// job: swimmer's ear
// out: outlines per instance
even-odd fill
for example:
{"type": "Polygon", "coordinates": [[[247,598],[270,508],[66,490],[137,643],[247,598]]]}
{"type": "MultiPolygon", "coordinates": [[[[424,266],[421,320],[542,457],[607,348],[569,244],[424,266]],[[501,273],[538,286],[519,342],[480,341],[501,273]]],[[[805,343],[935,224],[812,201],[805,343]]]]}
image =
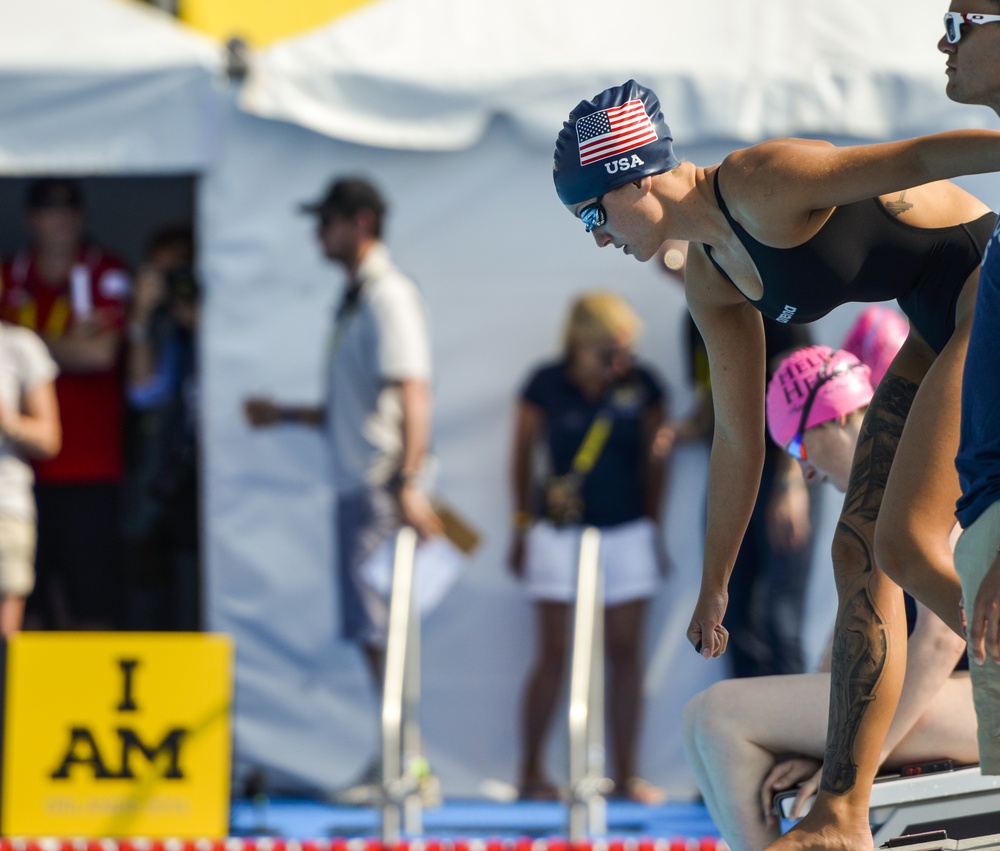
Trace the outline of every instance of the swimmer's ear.
{"type": "Polygon", "coordinates": [[[651,190],[652,186],[652,178],[649,176],[644,176],[630,182],[640,191],[642,195],[648,194],[651,190]]]}
{"type": "Polygon", "coordinates": [[[842,429],[846,427],[849,419],[848,415],[841,414],[815,426],[810,427],[810,431],[813,428],[823,428],[827,427],[832,428],[834,427],[842,429]]]}

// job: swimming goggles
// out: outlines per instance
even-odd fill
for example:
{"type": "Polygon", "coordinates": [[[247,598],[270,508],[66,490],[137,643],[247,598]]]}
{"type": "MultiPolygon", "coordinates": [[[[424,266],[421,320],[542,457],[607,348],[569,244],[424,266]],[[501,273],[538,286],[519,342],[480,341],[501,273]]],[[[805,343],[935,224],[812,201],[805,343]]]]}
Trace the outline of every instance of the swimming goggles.
{"type": "Polygon", "coordinates": [[[594,227],[603,226],[607,220],[607,216],[602,204],[603,194],[595,202],[584,207],[580,212],[579,217],[584,223],[586,227],[586,232],[590,233],[594,227]]]}
{"type": "Polygon", "coordinates": [[[824,363],[816,382],[810,389],[803,407],[797,430],[791,440],[786,447],[786,451],[795,459],[804,462],[808,460],[808,456],[804,442],[807,421],[818,392],[823,385],[833,379],[849,371],[863,366],[862,362],[842,362],[830,372],[827,371],[832,359],[828,359],[824,363]]]}

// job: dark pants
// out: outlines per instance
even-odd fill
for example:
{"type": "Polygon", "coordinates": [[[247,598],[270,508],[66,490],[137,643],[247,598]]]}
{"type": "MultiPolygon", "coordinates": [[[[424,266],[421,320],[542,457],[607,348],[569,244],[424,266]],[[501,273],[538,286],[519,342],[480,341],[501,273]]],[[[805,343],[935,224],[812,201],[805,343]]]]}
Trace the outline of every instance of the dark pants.
{"type": "MultiPolygon", "coordinates": [[[[802,634],[813,550],[812,540],[797,551],[784,553],[774,551],[769,542],[767,528],[767,506],[775,487],[775,463],[765,463],[759,495],[729,583],[729,601],[724,624],[731,634],[726,655],[730,662],[732,676],[739,677],[802,673],[806,670],[802,634]]],[[[810,517],[814,529],[819,520],[819,487],[810,487],[810,517]]]]}
{"type": "Polygon", "coordinates": [[[36,484],[35,492],[38,515],[38,543],[36,555],[36,587],[28,601],[26,621],[50,628],[69,628],[82,627],[119,628],[122,620],[121,517],[120,486],[116,483],[36,484]]]}

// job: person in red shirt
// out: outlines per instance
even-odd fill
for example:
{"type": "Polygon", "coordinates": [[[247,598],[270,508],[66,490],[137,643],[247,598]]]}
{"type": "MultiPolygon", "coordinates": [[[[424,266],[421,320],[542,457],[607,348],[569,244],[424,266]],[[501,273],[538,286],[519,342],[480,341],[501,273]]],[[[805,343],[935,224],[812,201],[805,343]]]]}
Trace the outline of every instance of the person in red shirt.
{"type": "Polygon", "coordinates": [[[36,464],[36,497],[38,508],[37,586],[28,604],[28,622],[58,628],[112,628],[118,618],[120,586],[120,485],[123,475],[123,386],[120,360],[130,280],[122,262],[86,239],[82,190],[76,181],[66,178],[41,178],[28,185],[25,202],[25,221],[31,242],[3,266],[4,291],[0,303],[0,318],[32,329],[42,337],[61,370],[55,384],[64,435],[62,450],[54,458],[36,464]]]}

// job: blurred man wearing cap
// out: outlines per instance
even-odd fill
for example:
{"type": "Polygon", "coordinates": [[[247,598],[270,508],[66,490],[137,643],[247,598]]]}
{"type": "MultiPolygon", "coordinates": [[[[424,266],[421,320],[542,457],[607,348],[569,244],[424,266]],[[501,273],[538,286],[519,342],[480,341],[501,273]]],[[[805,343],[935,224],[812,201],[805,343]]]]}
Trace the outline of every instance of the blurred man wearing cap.
{"type": "MultiPolygon", "coordinates": [[[[956,515],[964,530],[955,549],[955,564],[962,586],[974,696],[977,711],[981,771],[985,774],[1000,774],[1000,222],[984,251],[975,309],[962,383],[960,444],[956,462],[961,488],[956,515]]],[[[953,3],[945,19],[946,33],[937,46],[946,55],[947,95],[957,102],[989,106],[1000,116],[1000,0],[969,0],[953,3]]]]}
{"type": "MultiPolygon", "coordinates": [[[[345,177],[332,183],[324,197],[301,208],[318,219],[317,236],[325,255],[344,269],[348,278],[336,313],[329,346],[328,389],[325,407],[292,407],[259,397],[246,400],[246,417],[255,428],[292,422],[326,429],[330,441],[337,501],[338,560],[344,637],[359,644],[367,660],[376,694],[381,693],[389,600],[373,592],[361,575],[364,564],[403,524],[413,526],[422,538],[442,534],[443,526],[425,494],[422,479],[426,472],[431,430],[431,360],[425,306],[416,285],[393,265],[386,245],[381,241],[386,205],[377,189],[365,180],[345,177]]],[[[374,762],[357,784],[333,796],[337,802],[371,806],[379,800],[378,765],[374,762]]]]}
{"type": "Polygon", "coordinates": [[[105,629],[120,624],[120,485],[123,475],[123,389],[120,356],[130,282],[121,261],[85,238],[84,200],[79,182],[66,178],[42,178],[28,184],[25,200],[25,223],[32,242],[4,266],[5,285],[0,314],[7,321],[33,329],[42,337],[61,372],[55,382],[63,434],[62,449],[54,459],[36,462],[36,493],[38,512],[37,586],[28,603],[28,622],[52,627],[105,629]]]}

